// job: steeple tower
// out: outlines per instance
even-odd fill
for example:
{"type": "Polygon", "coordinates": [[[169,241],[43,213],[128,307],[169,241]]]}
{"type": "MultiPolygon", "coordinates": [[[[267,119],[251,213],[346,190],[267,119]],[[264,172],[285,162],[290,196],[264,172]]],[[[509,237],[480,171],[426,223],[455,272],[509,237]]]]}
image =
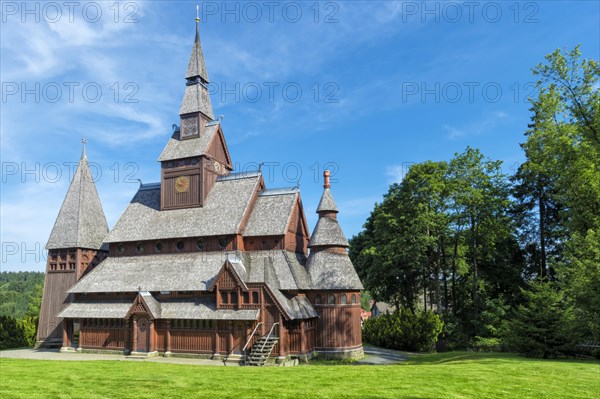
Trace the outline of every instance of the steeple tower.
{"type": "Polygon", "coordinates": [[[43,345],[50,346],[54,343],[62,343],[63,319],[55,316],[73,299],[67,292],[83,275],[106,257],[107,252],[103,246],[103,242],[108,233],[108,226],[90,169],[85,149],[86,140],[82,139],[83,147],[80,160],[52,230],[46,247],[48,254],[44,287],[37,336],[37,346],[43,345]]]}
{"type": "Polygon", "coordinates": [[[180,108],[181,126],[181,139],[196,137],[202,133],[201,129],[204,127],[205,123],[213,120],[214,116],[207,85],[209,81],[199,35],[199,23],[200,19],[197,13],[196,20],[196,35],[191,55],[189,61],[185,77],[186,81],[186,86],[183,100],[180,108]]]}
{"type": "Polygon", "coordinates": [[[219,120],[215,120],[208,90],[208,75],[200,41],[199,26],[200,17],[196,14],[196,33],[193,47],[185,75],[186,81],[185,91],[180,110],[180,128],[175,127],[173,134],[159,157],[161,164],[161,193],[160,210],[202,207],[210,191],[218,176],[227,175],[233,170],[232,163],[219,120]]]}

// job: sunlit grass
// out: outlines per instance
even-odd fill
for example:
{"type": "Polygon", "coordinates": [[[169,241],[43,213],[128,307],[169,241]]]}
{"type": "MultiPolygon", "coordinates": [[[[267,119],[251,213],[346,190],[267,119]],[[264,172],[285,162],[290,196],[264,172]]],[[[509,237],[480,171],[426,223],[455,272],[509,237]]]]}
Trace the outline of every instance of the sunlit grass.
{"type": "Polygon", "coordinates": [[[321,363],[287,368],[271,367],[259,368],[215,367],[128,361],[48,361],[0,359],[0,398],[189,398],[200,397],[223,398],[471,398],[595,398],[600,390],[600,363],[591,361],[565,361],[529,359],[507,354],[452,352],[441,354],[415,355],[402,365],[378,366],[346,364],[328,365],[321,363]]]}

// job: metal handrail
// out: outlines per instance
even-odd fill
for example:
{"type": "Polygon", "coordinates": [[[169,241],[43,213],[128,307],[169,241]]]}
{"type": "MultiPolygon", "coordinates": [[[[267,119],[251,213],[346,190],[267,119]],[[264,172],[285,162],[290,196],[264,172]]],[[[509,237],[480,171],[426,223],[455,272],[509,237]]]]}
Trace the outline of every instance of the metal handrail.
{"type": "Polygon", "coordinates": [[[275,326],[279,324],[279,322],[277,322],[273,324],[261,348],[261,352],[263,351],[265,346],[271,335],[275,326]]]}
{"type": "Polygon", "coordinates": [[[242,353],[247,349],[248,345],[251,341],[258,328],[261,324],[264,324],[261,322],[259,322],[254,329],[249,338],[244,346],[242,350],[242,353]]]}

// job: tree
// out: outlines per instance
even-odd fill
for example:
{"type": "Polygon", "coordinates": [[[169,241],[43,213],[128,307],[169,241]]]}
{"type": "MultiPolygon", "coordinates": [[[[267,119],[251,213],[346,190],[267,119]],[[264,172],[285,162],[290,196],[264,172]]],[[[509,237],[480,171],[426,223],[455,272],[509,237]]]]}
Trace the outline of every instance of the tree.
{"type": "Polygon", "coordinates": [[[524,290],[525,302],[516,309],[512,318],[507,322],[502,334],[504,344],[510,349],[528,356],[548,358],[556,357],[569,352],[576,337],[573,330],[574,321],[573,310],[555,284],[540,280],[533,283],[528,290],[524,290]]]}

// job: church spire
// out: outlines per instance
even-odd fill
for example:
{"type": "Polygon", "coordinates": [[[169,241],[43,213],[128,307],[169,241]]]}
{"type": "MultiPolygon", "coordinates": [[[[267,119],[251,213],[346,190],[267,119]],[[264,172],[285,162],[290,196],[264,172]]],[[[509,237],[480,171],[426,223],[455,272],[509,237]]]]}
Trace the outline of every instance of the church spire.
{"type": "Polygon", "coordinates": [[[108,232],[108,227],[107,223],[88,162],[85,149],[85,139],[81,141],[84,145],[80,160],[50,235],[46,248],[51,249],[81,248],[94,249],[100,249],[108,232]]]}
{"type": "Polygon", "coordinates": [[[195,113],[201,113],[208,120],[213,120],[214,116],[207,85],[209,81],[202,49],[201,44],[199,30],[199,25],[200,19],[198,13],[198,5],[196,12],[196,33],[193,47],[188,64],[185,77],[186,81],[186,87],[184,96],[180,111],[180,115],[185,115],[195,113]]]}
{"type": "Polygon", "coordinates": [[[338,223],[337,218],[338,209],[330,191],[330,171],[324,170],[324,191],[318,206],[317,211],[319,218],[309,242],[308,248],[323,247],[332,247],[347,248],[348,244],[347,240],[342,231],[338,223]]]}

